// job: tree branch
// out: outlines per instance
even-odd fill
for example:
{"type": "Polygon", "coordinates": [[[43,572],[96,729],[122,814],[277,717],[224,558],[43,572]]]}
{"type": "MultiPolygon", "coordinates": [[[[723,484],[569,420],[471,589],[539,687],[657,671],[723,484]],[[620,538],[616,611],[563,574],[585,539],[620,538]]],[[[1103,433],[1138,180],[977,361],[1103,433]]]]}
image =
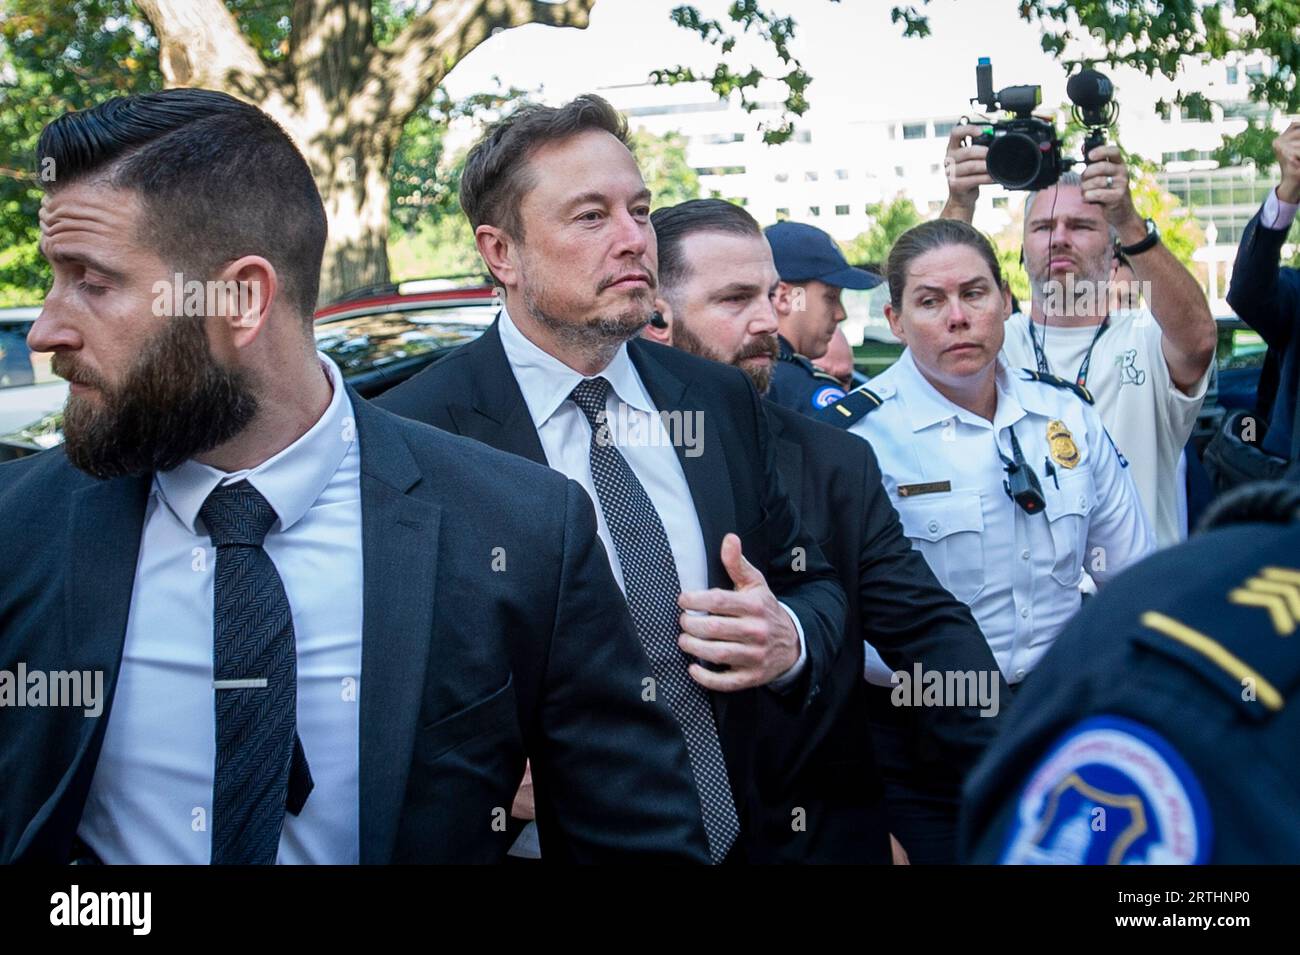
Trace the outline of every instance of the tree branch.
{"type": "Polygon", "coordinates": [[[153,28],[159,40],[161,70],[168,87],[186,86],[228,90],[234,77],[241,77],[246,81],[263,79],[267,66],[240,31],[234,18],[221,0],[136,0],[136,4],[153,28]]]}
{"type": "Polygon", "coordinates": [[[400,120],[398,130],[407,117],[425,101],[452,68],[495,31],[531,23],[580,29],[588,27],[590,11],[596,0],[564,0],[555,4],[537,0],[436,0],[428,11],[413,20],[387,49],[377,50],[371,65],[370,91],[375,98],[371,109],[381,105],[385,113],[400,120]]]}

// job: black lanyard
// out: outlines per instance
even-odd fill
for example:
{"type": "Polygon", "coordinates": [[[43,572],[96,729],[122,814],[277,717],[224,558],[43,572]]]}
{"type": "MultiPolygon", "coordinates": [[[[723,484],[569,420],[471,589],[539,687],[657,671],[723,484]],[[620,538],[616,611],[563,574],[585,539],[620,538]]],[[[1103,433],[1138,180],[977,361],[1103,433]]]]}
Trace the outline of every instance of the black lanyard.
{"type": "MultiPolygon", "coordinates": [[[[1089,371],[1092,354],[1096,343],[1108,326],[1109,318],[1105,317],[1099,326],[1089,346],[1078,371],[1075,383],[1082,387],[1086,387],[1087,376],[1089,371]]],[[[1031,341],[1035,354],[1038,370],[1042,374],[1052,374],[1043,346],[1039,342],[1034,331],[1034,320],[1029,316],[1028,322],[1031,341]]],[[[1044,345],[1046,337],[1044,330],[1044,345]]]]}
{"type": "Polygon", "coordinates": [[[1005,491],[1015,504],[1028,514],[1036,514],[1045,511],[1045,501],[1039,480],[1025,459],[1013,427],[1009,428],[1013,459],[1008,459],[997,445],[995,435],[995,448],[1004,465],[1007,476],[1003,483],[1005,491]]]}

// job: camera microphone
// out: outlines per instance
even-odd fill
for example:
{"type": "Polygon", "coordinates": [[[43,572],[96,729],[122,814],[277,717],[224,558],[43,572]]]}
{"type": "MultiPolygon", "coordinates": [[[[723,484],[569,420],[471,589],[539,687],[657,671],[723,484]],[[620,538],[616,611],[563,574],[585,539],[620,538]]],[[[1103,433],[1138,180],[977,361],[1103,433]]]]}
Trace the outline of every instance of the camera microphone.
{"type": "Polygon", "coordinates": [[[997,107],[997,99],[993,88],[991,59],[987,57],[979,57],[976,70],[977,80],[977,95],[976,100],[988,110],[993,112],[997,107]]]}
{"type": "Polygon", "coordinates": [[[1085,125],[1092,126],[1106,125],[1109,121],[1108,109],[1113,100],[1114,88],[1109,78],[1096,70],[1086,69],[1070,77],[1067,83],[1067,97],[1079,108],[1085,125]]]}

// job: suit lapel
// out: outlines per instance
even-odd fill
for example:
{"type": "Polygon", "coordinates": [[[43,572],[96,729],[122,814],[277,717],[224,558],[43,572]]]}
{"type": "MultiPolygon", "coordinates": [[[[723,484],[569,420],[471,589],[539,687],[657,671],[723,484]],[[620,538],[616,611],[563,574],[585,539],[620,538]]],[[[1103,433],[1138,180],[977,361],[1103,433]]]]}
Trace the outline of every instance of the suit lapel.
{"type": "Polygon", "coordinates": [[[65,660],[69,668],[104,672],[105,701],[101,715],[87,720],[76,710],[74,726],[78,735],[74,757],[52,794],[32,820],[17,847],[16,859],[30,852],[39,858],[65,857],[82,813],[110,714],[120,667],[151,476],[97,482],[72,493],[69,533],[69,565],[64,585],[66,603],[63,630],[65,660]]]}
{"type": "Polygon", "coordinates": [[[467,356],[471,378],[469,383],[470,403],[462,405],[453,405],[448,409],[458,433],[475,439],[490,446],[544,465],[548,465],[541,443],[501,342],[498,318],[485,333],[468,347],[474,350],[467,356]]]}
{"type": "Polygon", "coordinates": [[[801,444],[787,436],[780,416],[769,412],[767,417],[773,439],[777,468],[786,492],[792,506],[796,512],[802,513],[803,451],[801,444]]]}
{"type": "Polygon", "coordinates": [[[360,778],[360,863],[385,863],[391,858],[408,777],[415,731],[419,720],[433,629],[440,508],[406,493],[423,478],[398,425],[387,415],[350,391],[360,440],[363,555],[363,630],[359,766],[360,778]]]}
{"type": "Polygon", "coordinates": [[[629,354],[656,407],[662,411],[680,411],[684,414],[693,414],[699,423],[700,454],[687,455],[683,442],[674,442],[674,449],[683,470],[700,524],[708,563],[709,586],[729,588],[731,583],[721,562],[721,544],[726,533],[739,530],[736,525],[734,505],[730,492],[732,485],[716,411],[707,411],[695,401],[689,386],[664,366],[640,338],[628,343],[629,354]]]}

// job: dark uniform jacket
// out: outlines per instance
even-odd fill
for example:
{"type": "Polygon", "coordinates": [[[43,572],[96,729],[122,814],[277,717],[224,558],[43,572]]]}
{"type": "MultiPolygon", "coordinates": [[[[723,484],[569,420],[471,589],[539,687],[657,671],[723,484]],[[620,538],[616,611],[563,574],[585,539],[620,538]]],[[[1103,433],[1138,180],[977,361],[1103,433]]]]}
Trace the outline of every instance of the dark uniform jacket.
{"type": "Polygon", "coordinates": [[[1245,524],[1216,530],[1151,557],[1106,586],[1066,628],[1017,697],[1002,732],[968,782],[962,825],[968,861],[1096,863],[1300,863],[1300,633],[1300,525],[1245,524]]]}
{"type": "Polygon", "coordinates": [[[773,368],[771,383],[766,396],[769,402],[806,415],[811,415],[843,397],[846,391],[834,377],[816,368],[808,358],[795,352],[789,342],[783,336],[778,336],[779,350],[778,359],[773,368]]]}

